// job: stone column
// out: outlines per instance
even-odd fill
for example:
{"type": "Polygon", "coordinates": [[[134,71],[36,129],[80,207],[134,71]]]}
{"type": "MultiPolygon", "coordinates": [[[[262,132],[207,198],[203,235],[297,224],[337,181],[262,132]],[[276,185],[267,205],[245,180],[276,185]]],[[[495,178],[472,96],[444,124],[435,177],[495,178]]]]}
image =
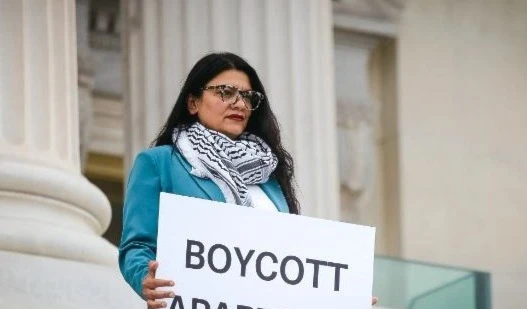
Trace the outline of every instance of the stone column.
{"type": "Polygon", "coordinates": [[[75,28],[75,1],[29,1],[5,0],[0,2],[0,121],[0,307],[19,308],[37,305],[41,308],[114,308],[121,304],[132,305],[131,292],[126,288],[116,269],[116,249],[100,236],[108,226],[111,217],[108,199],[80,174],[76,39],[75,28]]]}
{"type": "Polygon", "coordinates": [[[80,155],[81,169],[84,170],[86,163],[90,146],[90,134],[93,117],[93,100],[92,93],[94,82],[94,78],[93,67],[89,43],[89,12],[91,0],[76,0],[77,40],[77,46],[78,50],[77,54],[78,64],[78,89],[79,105],[80,155]]]}
{"type": "Polygon", "coordinates": [[[253,0],[238,1],[172,0],[153,1],[136,0],[124,2],[126,11],[125,30],[127,78],[128,126],[127,131],[130,135],[127,153],[133,156],[152,141],[176,100],[181,85],[192,65],[201,57],[210,51],[231,51],[245,57],[259,73],[268,91],[271,104],[279,119],[285,144],[294,156],[299,187],[299,196],[304,214],[328,218],[339,218],[336,134],[332,20],[331,2],[327,0],[271,0],[267,1],[253,0]]]}

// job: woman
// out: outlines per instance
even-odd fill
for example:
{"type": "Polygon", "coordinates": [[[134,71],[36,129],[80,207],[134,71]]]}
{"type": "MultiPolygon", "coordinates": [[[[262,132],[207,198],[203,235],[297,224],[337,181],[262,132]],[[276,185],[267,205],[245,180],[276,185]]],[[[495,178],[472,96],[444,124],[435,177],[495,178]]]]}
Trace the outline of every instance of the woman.
{"type": "Polygon", "coordinates": [[[124,278],[141,297],[146,300],[149,308],[163,308],[167,304],[158,299],[174,297],[173,292],[157,291],[156,287],[173,286],[175,282],[155,278],[155,272],[158,265],[155,261],[157,232],[159,193],[163,192],[238,204],[244,206],[296,214],[300,213],[293,183],[293,164],[291,156],[282,146],[277,120],[271,109],[263,86],[255,70],[243,59],[231,53],[214,53],[206,56],[197,62],[188,75],[172,111],[158,136],[153,143],[153,147],[139,154],[136,158],[128,180],[125,201],[122,238],[119,250],[119,265],[124,278]]]}

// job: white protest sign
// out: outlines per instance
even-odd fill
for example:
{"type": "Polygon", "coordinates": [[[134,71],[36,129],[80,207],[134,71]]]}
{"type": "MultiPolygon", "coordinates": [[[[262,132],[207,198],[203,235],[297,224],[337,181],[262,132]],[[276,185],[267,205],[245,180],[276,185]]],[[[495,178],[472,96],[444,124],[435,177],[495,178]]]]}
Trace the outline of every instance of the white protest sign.
{"type": "Polygon", "coordinates": [[[159,266],[156,277],[175,281],[175,299],[165,299],[169,308],[180,309],[316,309],[326,308],[337,309],[360,309],[371,308],[375,232],[375,228],[256,209],[169,194],[161,192],[160,203],[157,251],[159,266]]]}

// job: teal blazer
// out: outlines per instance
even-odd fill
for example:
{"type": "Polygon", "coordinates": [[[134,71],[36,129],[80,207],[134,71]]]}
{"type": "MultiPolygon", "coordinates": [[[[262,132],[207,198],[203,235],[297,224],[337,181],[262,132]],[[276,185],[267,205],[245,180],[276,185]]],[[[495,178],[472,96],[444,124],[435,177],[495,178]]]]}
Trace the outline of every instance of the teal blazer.
{"type": "MultiPolygon", "coordinates": [[[[148,270],[148,262],[156,258],[158,220],[158,209],[160,192],[164,192],[216,201],[225,202],[225,198],[217,185],[209,179],[200,178],[190,174],[191,166],[177,150],[169,144],[149,149],[139,153],[135,160],[129,176],[126,190],[123,215],[123,228],[119,251],[119,265],[122,275],[138,295],[142,296],[142,281],[148,270]]],[[[276,179],[272,178],[260,186],[280,212],[289,212],[286,200],[276,179]]]]}

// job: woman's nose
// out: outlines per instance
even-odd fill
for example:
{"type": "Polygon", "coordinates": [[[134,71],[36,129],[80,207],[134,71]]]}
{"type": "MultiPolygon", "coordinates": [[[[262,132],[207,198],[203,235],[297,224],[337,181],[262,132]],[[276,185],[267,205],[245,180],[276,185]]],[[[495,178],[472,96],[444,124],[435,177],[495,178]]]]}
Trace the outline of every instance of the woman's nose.
{"type": "Polygon", "coordinates": [[[241,110],[246,109],[247,107],[244,101],[241,97],[242,96],[238,95],[235,102],[232,104],[231,105],[233,108],[241,110]]]}

